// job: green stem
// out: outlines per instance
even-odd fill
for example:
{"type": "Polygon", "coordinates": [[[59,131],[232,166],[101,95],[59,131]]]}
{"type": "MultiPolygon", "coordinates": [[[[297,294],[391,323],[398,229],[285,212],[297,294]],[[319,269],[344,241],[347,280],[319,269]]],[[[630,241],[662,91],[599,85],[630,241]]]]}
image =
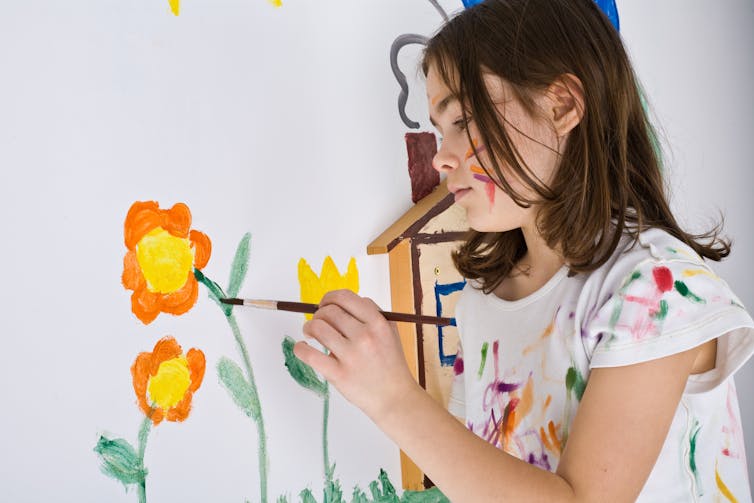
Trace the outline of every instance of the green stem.
{"type": "MultiPolygon", "coordinates": [[[[255,407],[258,412],[258,417],[254,419],[257,425],[259,446],[258,455],[260,479],[261,503],[267,503],[267,460],[266,437],[263,418],[260,405],[257,399],[255,407]]],[[[236,320],[232,312],[226,318],[231,328],[239,350],[240,351],[250,387],[253,389],[255,397],[259,397],[255,381],[254,375],[247,348],[243,340],[236,320]]]]}
{"type": "Polygon", "coordinates": [[[323,410],[323,454],[324,458],[325,474],[328,481],[332,480],[333,471],[329,461],[328,438],[329,407],[329,401],[330,397],[329,390],[329,385],[326,381],[325,385],[326,393],[325,391],[323,410]]]}
{"type": "Polygon", "coordinates": [[[152,421],[148,415],[141,424],[138,435],[138,457],[139,469],[141,470],[142,474],[141,480],[138,486],[138,491],[139,503],[146,503],[146,471],[144,467],[144,457],[148,435],[151,427],[152,421]]]}
{"type": "Polygon", "coordinates": [[[194,269],[194,274],[197,280],[206,286],[210,293],[210,297],[214,300],[221,309],[232,330],[236,343],[241,354],[243,363],[246,371],[248,382],[256,397],[254,407],[258,412],[257,417],[253,418],[257,426],[259,442],[259,449],[258,454],[260,477],[261,503],[267,503],[267,460],[266,437],[263,419],[261,411],[261,406],[258,399],[258,391],[255,383],[255,379],[248,352],[236,320],[232,311],[232,306],[224,304],[220,301],[226,297],[221,287],[217,283],[206,277],[199,269],[194,269]]]}

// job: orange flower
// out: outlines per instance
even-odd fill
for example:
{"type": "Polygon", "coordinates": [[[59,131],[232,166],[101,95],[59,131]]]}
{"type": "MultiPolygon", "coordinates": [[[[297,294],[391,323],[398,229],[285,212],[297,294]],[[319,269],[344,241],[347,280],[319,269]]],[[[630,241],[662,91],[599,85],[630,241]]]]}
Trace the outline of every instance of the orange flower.
{"type": "Polygon", "coordinates": [[[162,312],[178,315],[185,313],[195,304],[198,296],[198,285],[193,269],[202,269],[208,262],[211,252],[211,241],[204,233],[191,229],[191,212],[184,203],[178,203],[168,210],[160,209],[157,201],[134,202],[125,219],[124,232],[125,244],[128,250],[124,258],[122,282],[126,289],[133,290],[131,298],[133,313],[145,324],[151,323],[162,312]]]}
{"type": "Polygon", "coordinates": [[[201,350],[192,348],[184,355],[181,348],[173,337],[167,335],[156,343],[152,352],[143,352],[138,355],[131,368],[134,389],[137,397],[139,408],[157,425],[164,419],[171,421],[183,421],[189,415],[193,393],[201,386],[205,370],[205,356],[201,350]]]}

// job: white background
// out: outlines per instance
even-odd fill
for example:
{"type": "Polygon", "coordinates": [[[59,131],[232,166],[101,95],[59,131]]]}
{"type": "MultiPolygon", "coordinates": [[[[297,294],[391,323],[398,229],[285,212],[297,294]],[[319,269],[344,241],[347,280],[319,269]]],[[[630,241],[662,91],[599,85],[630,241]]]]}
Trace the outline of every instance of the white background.
{"type": "MultiPolygon", "coordinates": [[[[214,366],[221,355],[240,360],[223,316],[202,290],[196,306],[182,317],[163,315],[146,327],[130,311],[129,293],[121,285],[124,215],[135,200],[158,200],[163,208],[185,201],[193,213],[193,227],[208,234],[214,245],[206,275],[225,285],[236,244],[246,231],[252,232],[251,263],[242,296],[297,299],[297,260],[304,256],[317,270],[327,254],[344,270],[349,256],[357,257],[362,293],[389,307],[388,259],[365,255],[366,245],[411,206],[403,135],[408,131],[397,115],[398,86],[389,68],[389,44],[402,33],[431,34],[443,20],[427,0],[288,0],[278,10],[263,0],[183,0],[179,18],[170,13],[167,0],[38,0],[31,2],[0,0],[0,260],[5,287],[0,294],[0,401],[4,451],[0,459],[0,498],[4,501],[136,501],[136,494],[101,473],[93,448],[101,432],[135,442],[142,414],[136,406],[129,368],[140,351],[150,351],[158,338],[173,334],[185,350],[197,346],[207,355],[207,373],[185,423],[161,423],[150,435],[145,457],[149,501],[259,501],[255,426],[233,404],[218,381],[214,366]]],[[[702,232],[723,212],[734,245],[732,257],[715,267],[748,307],[754,306],[754,239],[752,235],[754,44],[754,3],[750,1],[627,0],[618,3],[622,33],[667,141],[667,171],[673,190],[673,206],[688,229],[702,232]]],[[[268,438],[270,500],[309,487],[319,494],[322,486],[321,401],[292,382],[283,367],[280,341],[285,334],[300,338],[301,315],[247,311],[237,313],[257,377],[268,438]]],[[[331,404],[330,451],[347,496],[356,483],[363,488],[384,468],[400,484],[398,451],[379,430],[338,395],[331,404]]],[[[402,50],[400,62],[412,85],[407,114],[429,131],[422,80],[415,78],[418,47],[402,50]]],[[[737,375],[749,459],[754,461],[754,366],[750,363],[737,375]]],[[[461,8],[461,0],[442,2],[448,12],[461,8]]]]}

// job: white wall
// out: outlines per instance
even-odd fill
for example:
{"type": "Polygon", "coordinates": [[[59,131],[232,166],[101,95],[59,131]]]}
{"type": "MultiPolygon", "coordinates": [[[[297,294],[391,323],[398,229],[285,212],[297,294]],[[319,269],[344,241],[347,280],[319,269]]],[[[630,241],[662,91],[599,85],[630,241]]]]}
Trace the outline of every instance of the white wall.
{"type": "MultiPolygon", "coordinates": [[[[6,286],[1,293],[0,395],[6,454],[0,458],[0,491],[6,501],[134,501],[136,495],[101,474],[92,448],[101,432],[135,441],[142,415],[135,404],[129,368],[139,351],[150,351],[158,338],[172,333],[185,348],[199,347],[207,354],[207,373],[186,423],[164,423],[153,429],[147,446],[148,492],[151,501],[258,501],[256,432],[219,385],[214,367],[220,356],[239,357],[222,315],[202,290],[196,307],[181,317],[162,316],[146,327],[130,313],[129,294],[121,285],[124,215],[133,201],[155,199],[165,206],[185,201],[194,213],[193,227],[213,238],[213,255],[204,273],[225,284],[236,243],[246,231],[252,232],[251,267],[241,295],[288,299],[298,296],[296,264],[301,256],[317,267],[328,253],[342,269],[351,255],[358,259],[362,292],[386,307],[390,305],[386,258],[365,256],[365,246],[411,205],[402,125],[397,112],[398,87],[389,68],[388,53],[392,40],[403,33],[431,34],[442,20],[427,0],[287,1],[277,10],[263,0],[183,0],[179,18],[169,13],[167,0],[78,0],[73,2],[0,0],[0,261],[6,286]]],[[[688,226],[700,230],[719,207],[725,214],[727,230],[735,240],[733,255],[717,268],[748,306],[754,306],[752,217],[753,93],[754,6],[750,0],[724,2],[627,0],[619,3],[623,35],[672,147],[668,171],[674,187],[674,205],[688,226]]],[[[283,367],[279,346],[283,335],[299,336],[302,319],[294,314],[248,312],[238,314],[258,381],[269,440],[271,499],[322,485],[320,401],[291,382],[283,367]]],[[[336,396],[331,406],[330,451],[346,493],[373,480],[382,466],[399,483],[398,450],[348,403],[336,396]]],[[[750,461],[754,459],[754,367],[750,362],[738,377],[750,461]]],[[[414,81],[408,114],[429,130],[423,89],[414,81]]],[[[403,50],[400,62],[411,80],[418,48],[403,50]]],[[[461,7],[461,2],[443,1],[448,12],[461,7]]]]}

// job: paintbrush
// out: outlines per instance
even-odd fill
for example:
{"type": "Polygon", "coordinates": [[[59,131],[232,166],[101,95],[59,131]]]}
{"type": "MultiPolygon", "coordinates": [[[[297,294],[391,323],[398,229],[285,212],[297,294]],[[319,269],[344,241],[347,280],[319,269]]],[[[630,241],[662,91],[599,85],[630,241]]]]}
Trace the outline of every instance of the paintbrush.
{"type": "MultiPolygon", "coordinates": [[[[284,301],[267,300],[232,298],[220,299],[222,303],[233,305],[247,306],[266,309],[311,314],[315,312],[319,309],[319,305],[315,304],[307,303],[284,301]]],[[[385,311],[380,311],[383,316],[389,321],[393,321],[425,324],[430,325],[442,326],[454,324],[454,318],[429,316],[385,311]]]]}

